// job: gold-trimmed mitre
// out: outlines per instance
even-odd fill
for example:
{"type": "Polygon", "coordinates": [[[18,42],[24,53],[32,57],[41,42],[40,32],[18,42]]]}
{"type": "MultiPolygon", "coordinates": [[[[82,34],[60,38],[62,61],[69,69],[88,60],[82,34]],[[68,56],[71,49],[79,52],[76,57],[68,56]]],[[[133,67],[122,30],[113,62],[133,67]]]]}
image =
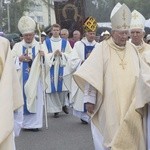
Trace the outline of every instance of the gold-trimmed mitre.
{"type": "Polygon", "coordinates": [[[135,10],[131,13],[132,15],[130,27],[130,29],[140,29],[144,30],[145,24],[145,19],[143,15],[139,12],[136,10],[135,10]]]}
{"type": "Polygon", "coordinates": [[[97,28],[97,23],[95,19],[94,18],[90,16],[91,17],[88,17],[85,21],[83,25],[83,27],[86,33],[87,32],[95,32],[97,28]]]}
{"type": "Polygon", "coordinates": [[[112,30],[129,30],[130,28],[131,16],[131,12],[129,8],[124,4],[121,5],[120,3],[117,3],[115,7],[113,9],[111,13],[110,20],[111,20],[112,30]]]}
{"type": "Polygon", "coordinates": [[[35,31],[36,25],[35,21],[30,17],[28,16],[25,16],[21,17],[18,23],[18,27],[19,31],[23,34],[32,33],[35,31]]]}

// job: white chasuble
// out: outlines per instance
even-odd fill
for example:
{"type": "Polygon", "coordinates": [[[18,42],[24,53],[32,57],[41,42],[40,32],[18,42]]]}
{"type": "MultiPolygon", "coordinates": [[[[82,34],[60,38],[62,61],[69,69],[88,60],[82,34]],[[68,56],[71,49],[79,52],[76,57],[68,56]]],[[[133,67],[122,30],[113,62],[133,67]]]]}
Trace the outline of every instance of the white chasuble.
{"type": "Polygon", "coordinates": [[[40,128],[42,127],[43,105],[43,97],[42,82],[40,74],[41,72],[40,60],[37,54],[39,53],[40,47],[39,43],[34,39],[32,43],[28,44],[24,41],[24,40],[20,42],[15,44],[12,50],[12,54],[14,59],[17,66],[17,71],[20,78],[20,82],[22,86],[22,88],[24,95],[24,113],[23,128],[29,129],[30,128],[40,128]],[[22,62],[18,61],[20,56],[25,54],[29,56],[32,60],[32,62],[31,64],[24,62],[22,62]],[[34,61],[36,57],[36,61],[34,62],[34,61]],[[27,85],[25,84],[28,83],[27,85]],[[36,65],[37,63],[37,67],[36,65]],[[20,65],[20,69],[19,67],[20,65]],[[35,86],[36,84],[36,88],[35,86]],[[34,89],[34,93],[33,91],[34,89]]]}
{"type": "Polygon", "coordinates": [[[62,87],[61,91],[69,91],[70,89],[70,80],[68,80],[70,76],[71,73],[68,61],[70,53],[71,53],[72,49],[68,41],[66,41],[66,46],[64,46],[64,50],[62,50],[62,39],[60,38],[53,38],[53,36],[50,40],[50,42],[48,38],[45,42],[45,46],[46,44],[49,48],[50,46],[49,51],[47,47],[47,52],[45,56],[46,75],[46,93],[52,93],[53,91],[52,87],[52,83],[53,83],[56,91],[58,90],[58,80],[63,80],[62,87]],[[60,50],[62,52],[62,56],[54,56],[54,52],[57,50],[60,50]],[[63,71],[62,76],[59,76],[59,67],[63,67],[63,71]],[[50,69],[54,66],[53,71],[50,71],[50,69]]]}
{"type": "Polygon", "coordinates": [[[60,112],[62,111],[62,107],[67,103],[68,103],[68,98],[67,94],[70,92],[71,84],[71,77],[72,73],[68,62],[72,49],[68,41],[64,41],[66,40],[59,38],[55,38],[54,37],[46,39],[44,44],[47,48],[47,52],[45,55],[45,69],[46,67],[45,76],[45,83],[47,98],[48,108],[48,112],[54,113],[56,112],[60,112]],[[62,56],[55,56],[54,54],[56,50],[59,50],[62,54],[62,56]]]}
{"type": "MultiPolygon", "coordinates": [[[[150,65],[150,45],[146,43],[145,43],[143,40],[139,46],[135,46],[137,49],[139,53],[139,54],[146,64],[148,64],[149,67],[150,65]]],[[[148,145],[147,149],[150,149],[150,103],[149,103],[146,108],[144,112],[145,112],[144,122],[145,130],[145,136],[147,143],[147,147],[148,145]],[[146,125],[145,123],[146,121],[146,125]]],[[[149,99],[150,101],[150,98],[149,99]]]]}
{"type": "Polygon", "coordinates": [[[75,80],[83,91],[87,81],[89,83],[98,91],[94,114],[92,116],[92,122],[99,132],[103,140],[102,145],[107,148],[111,148],[113,150],[145,150],[145,145],[143,129],[142,122],[142,115],[136,111],[135,103],[135,95],[136,83],[139,76],[139,59],[136,50],[134,46],[127,42],[125,47],[119,47],[113,42],[112,38],[109,39],[102,42],[98,45],[96,47],[91,54],[84,64],[80,67],[74,75],[75,80]]]}
{"type": "Polygon", "coordinates": [[[14,66],[12,58],[11,53],[9,42],[5,39],[1,37],[0,38],[0,50],[1,48],[0,57],[0,62],[1,66],[0,79],[0,116],[1,120],[0,127],[0,150],[14,150],[13,127],[14,129],[14,111],[19,109],[23,104],[23,98],[21,89],[19,81],[17,77],[17,73],[14,66]]]}
{"type": "MultiPolygon", "coordinates": [[[[81,62],[84,62],[86,60],[87,56],[88,55],[89,55],[94,48],[97,42],[94,40],[93,42],[89,42],[87,39],[87,38],[84,37],[81,41],[76,42],[73,49],[72,53],[71,57],[72,56],[70,61],[72,62],[70,63],[73,70],[74,71],[75,71],[82,65],[81,62]],[[89,51],[89,52],[86,51],[90,50],[89,51]]],[[[71,102],[73,106],[74,109],[78,111],[84,112],[84,106],[83,97],[83,93],[73,79],[72,78],[71,95],[71,102]]]]}

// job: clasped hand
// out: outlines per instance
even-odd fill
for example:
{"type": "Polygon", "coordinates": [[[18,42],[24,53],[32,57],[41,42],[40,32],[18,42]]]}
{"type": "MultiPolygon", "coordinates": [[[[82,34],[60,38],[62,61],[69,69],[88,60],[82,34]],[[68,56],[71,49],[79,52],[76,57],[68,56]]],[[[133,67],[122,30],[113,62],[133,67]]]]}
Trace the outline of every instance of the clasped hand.
{"type": "Polygon", "coordinates": [[[88,113],[93,114],[94,112],[94,104],[90,103],[86,103],[86,108],[88,113]]]}
{"type": "Polygon", "coordinates": [[[40,56],[44,56],[45,55],[44,51],[39,50],[39,52],[40,56]]]}
{"type": "Polygon", "coordinates": [[[22,55],[19,57],[19,61],[23,62],[23,61],[27,62],[31,61],[31,58],[27,55],[22,55]]]}
{"type": "Polygon", "coordinates": [[[56,50],[54,53],[54,56],[60,56],[61,58],[62,54],[60,50],[56,50]]]}

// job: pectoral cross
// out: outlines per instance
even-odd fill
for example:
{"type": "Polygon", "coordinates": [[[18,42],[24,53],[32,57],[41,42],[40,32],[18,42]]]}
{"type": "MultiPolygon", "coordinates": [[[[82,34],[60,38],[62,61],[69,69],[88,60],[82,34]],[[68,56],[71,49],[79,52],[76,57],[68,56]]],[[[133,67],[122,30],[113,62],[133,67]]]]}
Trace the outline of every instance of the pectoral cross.
{"type": "Polygon", "coordinates": [[[121,62],[122,63],[118,64],[122,66],[122,69],[125,69],[125,65],[127,65],[122,59],[121,62]]]}

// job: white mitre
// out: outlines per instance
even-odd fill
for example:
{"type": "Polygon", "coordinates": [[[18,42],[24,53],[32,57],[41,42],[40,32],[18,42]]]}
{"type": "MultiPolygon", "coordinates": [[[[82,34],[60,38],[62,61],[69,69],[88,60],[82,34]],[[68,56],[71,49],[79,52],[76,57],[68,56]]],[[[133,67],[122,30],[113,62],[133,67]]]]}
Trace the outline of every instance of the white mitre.
{"type": "Polygon", "coordinates": [[[111,13],[110,20],[111,20],[112,30],[129,30],[130,28],[131,16],[131,12],[129,8],[124,4],[121,5],[120,3],[117,3],[115,7],[113,9],[111,13]]]}
{"type": "Polygon", "coordinates": [[[25,16],[21,17],[18,23],[18,27],[19,31],[23,34],[32,33],[35,31],[36,25],[35,21],[30,17],[28,16],[25,16]]]}
{"type": "Polygon", "coordinates": [[[101,35],[102,37],[104,34],[104,32],[102,32],[101,35]]]}
{"type": "Polygon", "coordinates": [[[136,10],[135,9],[132,13],[131,24],[130,25],[130,29],[140,29],[144,30],[145,23],[145,19],[143,15],[136,10]]]}
{"type": "Polygon", "coordinates": [[[148,41],[150,40],[150,34],[148,34],[146,38],[147,42],[148,41]]]}
{"type": "Polygon", "coordinates": [[[110,35],[110,33],[106,30],[104,33],[104,35],[110,35]]]}
{"type": "Polygon", "coordinates": [[[40,34],[46,36],[47,36],[45,32],[44,31],[40,34]]]}

